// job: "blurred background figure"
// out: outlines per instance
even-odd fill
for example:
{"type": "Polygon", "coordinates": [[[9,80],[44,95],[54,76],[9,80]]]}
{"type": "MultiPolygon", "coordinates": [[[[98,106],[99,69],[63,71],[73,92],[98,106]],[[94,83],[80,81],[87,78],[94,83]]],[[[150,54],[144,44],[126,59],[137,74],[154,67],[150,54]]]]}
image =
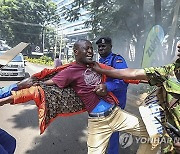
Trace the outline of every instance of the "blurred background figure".
{"type": "Polygon", "coordinates": [[[54,67],[57,67],[62,65],[62,62],[60,58],[59,59],[59,54],[56,54],[56,56],[54,60],[54,67]]]}

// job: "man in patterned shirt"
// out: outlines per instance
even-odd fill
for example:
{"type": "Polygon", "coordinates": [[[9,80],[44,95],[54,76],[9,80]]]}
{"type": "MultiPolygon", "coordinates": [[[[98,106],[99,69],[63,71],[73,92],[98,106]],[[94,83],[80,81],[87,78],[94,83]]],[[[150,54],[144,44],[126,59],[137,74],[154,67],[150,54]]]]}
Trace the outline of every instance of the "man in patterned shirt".
{"type": "MultiPolygon", "coordinates": [[[[93,48],[91,42],[87,40],[80,40],[75,43],[73,48],[76,62],[72,63],[62,70],[58,72],[54,75],[48,80],[43,81],[44,84],[49,86],[52,85],[56,85],[60,89],[65,88],[69,86],[73,89],[80,98],[84,104],[85,108],[89,115],[88,120],[88,139],[87,143],[88,147],[88,154],[105,154],[109,139],[112,133],[116,131],[125,131],[137,136],[144,137],[148,137],[148,134],[144,125],[141,119],[123,110],[117,106],[117,99],[109,92],[106,94],[101,96],[96,94],[95,87],[103,82],[103,77],[92,70],[88,65],[92,63],[93,55],[93,48]],[[97,104],[102,104],[106,104],[107,108],[96,109],[100,106],[97,104]],[[97,110],[100,112],[95,112],[97,110]]],[[[42,108],[42,101],[46,101],[42,95],[39,96],[39,90],[43,95],[43,91],[41,87],[36,85],[29,88],[18,91],[12,92],[12,96],[7,97],[0,100],[0,105],[9,103],[14,104],[26,102],[33,99],[36,103],[37,106],[41,108],[39,116],[41,121],[45,120],[42,116],[44,113],[44,105],[42,108]],[[42,100],[39,105],[39,99],[43,99],[42,100]]],[[[155,154],[158,148],[151,150],[151,144],[145,143],[140,145],[137,153],[155,154]]],[[[53,105],[53,109],[57,105],[56,101],[53,105]]],[[[61,106],[57,108],[61,108],[61,106]]]]}

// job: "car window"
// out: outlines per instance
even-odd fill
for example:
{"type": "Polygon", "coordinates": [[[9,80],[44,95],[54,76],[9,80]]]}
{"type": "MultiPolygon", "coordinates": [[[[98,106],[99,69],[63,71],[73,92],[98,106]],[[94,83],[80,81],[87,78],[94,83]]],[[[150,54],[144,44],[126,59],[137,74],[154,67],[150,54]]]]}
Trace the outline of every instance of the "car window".
{"type": "MultiPolygon", "coordinates": [[[[23,62],[23,57],[20,55],[18,55],[11,61],[16,62],[23,62]]],[[[4,53],[5,52],[0,52],[0,55],[4,53]]]]}
{"type": "Polygon", "coordinates": [[[11,61],[16,62],[22,62],[23,61],[22,56],[18,55],[11,61]]]}

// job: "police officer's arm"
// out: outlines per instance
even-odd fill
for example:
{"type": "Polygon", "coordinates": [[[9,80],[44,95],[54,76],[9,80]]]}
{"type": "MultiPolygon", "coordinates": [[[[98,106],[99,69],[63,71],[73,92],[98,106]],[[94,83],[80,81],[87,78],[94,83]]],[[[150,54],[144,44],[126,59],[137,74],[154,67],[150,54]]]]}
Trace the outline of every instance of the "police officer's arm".
{"type": "Polygon", "coordinates": [[[127,79],[142,80],[147,80],[147,77],[145,72],[144,69],[132,69],[128,68],[124,69],[114,69],[112,68],[111,70],[103,69],[99,67],[98,63],[94,63],[93,69],[97,72],[101,74],[104,74],[110,77],[114,78],[123,79],[127,79]]]}

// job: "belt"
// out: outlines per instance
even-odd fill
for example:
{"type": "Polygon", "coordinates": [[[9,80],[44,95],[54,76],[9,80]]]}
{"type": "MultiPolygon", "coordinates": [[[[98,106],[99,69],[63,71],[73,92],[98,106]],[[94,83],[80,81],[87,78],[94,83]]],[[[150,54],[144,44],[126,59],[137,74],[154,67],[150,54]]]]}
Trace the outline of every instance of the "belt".
{"type": "Polygon", "coordinates": [[[92,117],[105,117],[111,114],[114,109],[115,109],[116,105],[114,105],[106,111],[105,112],[95,113],[90,113],[89,116],[92,117]]]}

